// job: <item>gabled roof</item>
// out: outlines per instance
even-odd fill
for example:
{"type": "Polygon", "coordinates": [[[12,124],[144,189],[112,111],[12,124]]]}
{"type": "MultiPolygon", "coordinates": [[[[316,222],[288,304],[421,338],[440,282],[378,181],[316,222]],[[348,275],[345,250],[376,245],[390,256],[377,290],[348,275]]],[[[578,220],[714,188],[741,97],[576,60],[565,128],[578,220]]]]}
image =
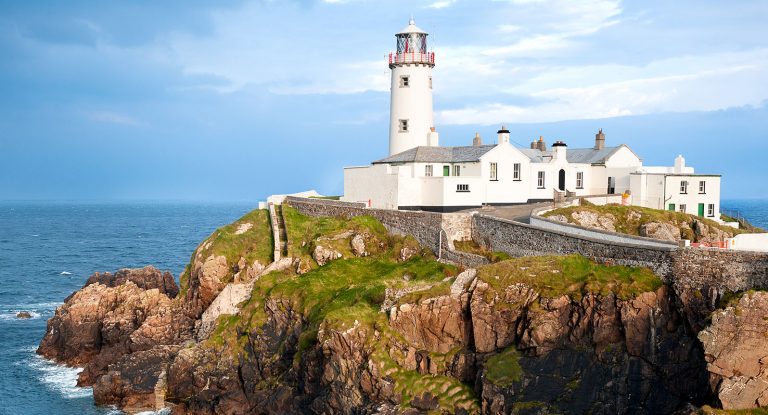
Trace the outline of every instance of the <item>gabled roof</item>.
{"type": "MultiPolygon", "coordinates": [[[[484,155],[496,147],[497,144],[489,145],[453,147],[430,147],[426,146],[416,147],[380,160],[374,161],[373,164],[384,164],[418,162],[452,163],[477,162],[484,155]]],[[[566,153],[567,163],[582,164],[602,164],[622,147],[626,147],[631,151],[628,146],[622,145],[614,147],[606,147],[600,150],[592,148],[569,148],[566,153]]],[[[553,152],[535,149],[514,147],[530,159],[534,163],[550,162],[553,152]]]]}
{"type": "Polygon", "coordinates": [[[381,164],[417,162],[439,162],[450,163],[473,162],[479,161],[479,158],[497,146],[495,145],[482,145],[480,146],[448,147],[438,147],[424,146],[416,147],[380,160],[374,161],[373,164],[381,164]]]}

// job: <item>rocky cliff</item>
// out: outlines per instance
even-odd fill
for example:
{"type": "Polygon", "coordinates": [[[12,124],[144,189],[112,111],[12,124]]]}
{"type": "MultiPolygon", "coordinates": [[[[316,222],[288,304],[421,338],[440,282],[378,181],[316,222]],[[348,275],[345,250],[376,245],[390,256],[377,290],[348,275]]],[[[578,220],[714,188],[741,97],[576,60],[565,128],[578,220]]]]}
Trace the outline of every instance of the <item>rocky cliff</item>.
{"type": "MultiPolygon", "coordinates": [[[[748,362],[731,366],[732,357],[741,353],[739,346],[720,339],[751,339],[743,344],[757,344],[759,336],[747,327],[764,323],[757,314],[738,314],[740,309],[765,310],[758,294],[743,296],[712,316],[711,325],[701,333],[690,321],[704,322],[717,301],[706,301],[689,311],[678,293],[646,269],[598,264],[579,256],[513,258],[470,270],[439,262],[412,238],[389,234],[381,224],[367,216],[349,220],[306,217],[287,207],[283,209],[290,258],[271,265],[271,233],[266,213],[258,210],[215,232],[196,249],[177,289],[171,278],[152,268],[94,275],[82,289],[69,297],[52,318],[38,352],[59,362],[85,367],[79,383],[93,386],[97,404],[115,404],[132,412],[169,405],[175,414],[329,413],[354,414],[377,413],[528,413],[668,413],[706,404],[729,406],[725,390],[765,381],[759,366],[745,373],[748,362]]],[[[743,401],[762,404],[767,387],[756,386],[743,401]]],[[[748,356],[761,364],[759,353],[748,356]]]]}

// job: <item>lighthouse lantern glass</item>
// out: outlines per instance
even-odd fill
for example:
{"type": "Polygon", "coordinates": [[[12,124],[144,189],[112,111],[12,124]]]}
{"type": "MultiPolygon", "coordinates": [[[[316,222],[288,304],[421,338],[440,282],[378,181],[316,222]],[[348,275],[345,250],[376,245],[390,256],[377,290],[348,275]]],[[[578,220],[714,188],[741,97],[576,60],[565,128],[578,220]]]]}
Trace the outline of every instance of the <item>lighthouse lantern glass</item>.
{"type": "Polygon", "coordinates": [[[427,53],[427,34],[421,33],[405,33],[397,35],[397,54],[412,53],[427,53]]]}

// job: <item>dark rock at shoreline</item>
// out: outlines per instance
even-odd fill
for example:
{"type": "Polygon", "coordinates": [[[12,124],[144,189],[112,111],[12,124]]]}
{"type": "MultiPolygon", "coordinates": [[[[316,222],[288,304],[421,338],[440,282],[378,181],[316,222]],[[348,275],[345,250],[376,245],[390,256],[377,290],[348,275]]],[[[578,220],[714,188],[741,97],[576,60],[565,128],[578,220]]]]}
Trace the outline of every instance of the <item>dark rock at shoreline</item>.
{"type": "Polygon", "coordinates": [[[179,289],[171,273],[167,271],[163,272],[152,266],[148,266],[138,269],[123,269],[119,270],[113,274],[108,272],[102,273],[94,273],[87,281],[83,287],[97,283],[110,287],[114,287],[125,284],[127,281],[131,281],[138,287],[144,290],[156,288],[162,293],[167,295],[170,298],[174,298],[179,294],[179,289]]]}
{"type": "Polygon", "coordinates": [[[21,311],[16,314],[16,318],[21,319],[28,319],[32,318],[32,316],[30,312],[25,311],[21,311]]]}

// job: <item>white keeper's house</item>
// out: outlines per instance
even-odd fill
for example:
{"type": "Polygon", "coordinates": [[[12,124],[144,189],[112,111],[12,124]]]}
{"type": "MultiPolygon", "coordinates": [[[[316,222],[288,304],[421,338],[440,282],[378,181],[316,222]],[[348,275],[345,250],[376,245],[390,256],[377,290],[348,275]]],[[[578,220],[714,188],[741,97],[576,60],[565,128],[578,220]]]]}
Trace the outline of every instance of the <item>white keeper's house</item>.
{"type": "Polygon", "coordinates": [[[686,166],[682,155],[676,158],[673,167],[658,167],[644,166],[641,158],[626,145],[607,146],[605,134],[600,129],[591,148],[569,148],[565,142],[557,141],[548,146],[541,136],[526,147],[515,146],[510,140],[510,132],[502,126],[498,131],[494,143],[484,144],[478,134],[468,146],[448,147],[440,146],[434,123],[432,99],[432,70],[435,65],[434,53],[427,49],[427,33],[417,27],[412,18],[408,26],[396,34],[397,49],[389,58],[391,73],[391,98],[389,144],[389,156],[376,161],[368,166],[344,168],[344,201],[365,202],[375,208],[447,212],[490,205],[509,205],[551,200],[561,196],[587,196],[613,194],[628,194],[628,203],[659,209],[675,210],[720,220],[720,175],[695,174],[693,168],[686,166]]]}

